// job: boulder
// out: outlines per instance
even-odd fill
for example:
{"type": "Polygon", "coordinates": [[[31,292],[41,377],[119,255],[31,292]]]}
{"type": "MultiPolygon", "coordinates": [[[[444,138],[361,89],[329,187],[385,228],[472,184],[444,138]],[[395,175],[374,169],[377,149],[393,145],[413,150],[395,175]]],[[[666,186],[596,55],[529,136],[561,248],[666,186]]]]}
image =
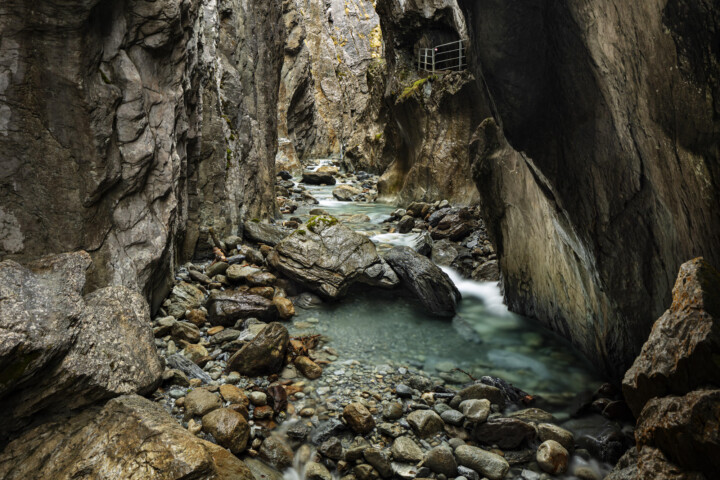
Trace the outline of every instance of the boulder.
{"type": "Polygon", "coordinates": [[[243,462],[221,447],[196,437],[185,429],[159,405],[139,396],[127,395],[109,401],[102,407],[91,407],[68,419],[46,423],[31,430],[11,442],[0,455],[0,478],[7,480],[70,480],[82,478],[113,480],[137,479],[164,480],[171,478],[204,478],[220,480],[253,480],[253,476],[243,462]]]}
{"type": "Polygon", "coordinates": [[[273,301],[264,297],[248,293],[241,290],[227,290],[225,291],[213,291],[208,300],[207,306],[208,312],[208,320],[212,325],[233,326],[238,320],[250,318],[255,318],[267,322],[272,322],[278,318],[278,310],[273,301]]]}
{"type": "Polygon", "coordinates": [[[415,225],[415,219],[408,215],[404,215],[400,220],[397,225],[398,231],[401,234],[409,233],[413,229],[415,225]]]}
{"type": "Polygon", "coordinates": [[[635,435],[638,448],[648,446],[660,449],[671,462],[690,471],[701,471],[710,479],[720,470],[720,390],[696,390],[681,397],[673,396],[652,399],[645,405],[638,420],[635,435]]]}
{"type": "Polygon", "coordinates": [[[302,176],[301,182],[311,185],[335,185],[336,181],[333,175],[328,173],[308,172],[304,172],[302,176]]]}
{"type": "Polygon", "coordinates": [[[351,403],[346,406],[343,411],[343,417],[351,429],[355,432],[361,434],[366,434],[372,431],[375,427],[375,421],[370,412],[362,404],[355,402],[356,403],[351,403]]]}
{"type": "Polygon", "coordinates": [[[228,449],[234,454],[238,455],[246,449],[250,435],[250,427],[243,415],[235,411],[228,408],[219,408],[207,414],[202,417],[202,425],[203,431],[212,435],[219,445],[228,449]]]}
{"type": "Polygon", "coordinates": [[[0,349],[0,405],[4,414],[0,436],[20,426],[28,417],[41,411],[76,409],[122,394],[151,392],[159,385],[163,371],[156,349],[147,302],[139,293],[124,287],[110,287],[97,290],[83,298],[81,294],[85,283],[85,271],[90,265],[89,257],[85,251],[43,258],[24,267],[12,261],[0,262],[0,349]]]}
{"type": "Polygon", "coordinates": [[[682,395],[701,386],[710,385],[720,386],[720,333],[720,273],[701,258],[697,258],[682,265],[674,287],[672,305],[656,322],[640,354],[625,375],[623,382],[623,392],[628,405],[637,418],[645,403],[652,398],[671,394],[682,395]]]}
{"type": "Polygon", "coordinates": [[[512,418],[493,418],[477,425],[473,430],[473,437],[478,441],[487,445],[496,445],[502,449],[516,449],[522,445],[530,442],[535,438],[536,434],[535,428],[531,425],[520,420],[512,418]]]}
{"type": "Polygon", "coordinates": [[[645,446],[639,450],[634,447],[627,451],[625,455],[620,459],[611,473],[604,480],[708,480],[715,477],[707,477],[701,473],[692,471],[688,472],[675,465],[666,458],[660,450],[652,447],[645,446]]]}
{"type": "Polygon", "coordinates": [[[500,480],[504,478],[509,469],[509,463],[501,456],[484,450],[479,448],[467,445],[460,445],[455,450],[455,454],[459,464],[475,471],[491,480],[500,480]]]}
{"type": "Polygon", "coordinates": [[[408,288],[427,310],[431,314],[439,316],[450,317],[455,316],[457,304],[461,300],[461,295],[446,273],[425,257],[416,252],[411,247],[394,247],[384,256],[385,260],[399,276],[404,286],[408,288]]]}
{"type": "Polygon", "coordinates": [[[265,223],[250,221],[244,223],[244,236],[248,239],[254,242],[274,246],[291,233],[292,233],[292,230],[279,226],[265,223]]]}
{"type": "Polygon", "coordinates": [[[334,198],[340,201],[352,201],[354,197],[362,193],[362,190],[352,186],[343,184],[344,185],[340,185],[333,189],[332,194],[334,198]]]}
{"type": "Polygon", "coordinates": [[[282,274],[327,298],[334,299],[343,296],[351,284],[359,282],[382,287],[391,287],[399,283],[396,274],[378,255],[374,244],[367,237],[357,233],[339,222],[336,218],[324,214],[313,218],[287,238],[280,242],[267,258],[270,265],[282,274]]]}
{"type": "Polygon", "coordinates": [[[289,339],[288,331],[282,324],[274,322],[264,327],[262,331],[246,344],[229,359],[228,364],[229,369],[238,372],[243,375],[252,376],[277,373],[281,369],[289,339]]]}

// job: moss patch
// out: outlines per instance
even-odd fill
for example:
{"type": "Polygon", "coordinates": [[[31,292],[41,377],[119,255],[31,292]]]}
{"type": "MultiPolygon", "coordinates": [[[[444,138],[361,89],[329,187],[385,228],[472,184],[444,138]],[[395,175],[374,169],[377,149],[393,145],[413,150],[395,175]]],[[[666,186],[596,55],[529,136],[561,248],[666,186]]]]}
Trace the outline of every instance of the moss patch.
{"type": "Polygon", "coordinates": [[[404,89],[397,99],[397,102],[403,102],[408,98],[412,96],[421,89],[426,82],[430,81],[434,81],[438,78],[436,75],[432,75],[425,78],[422,78],[414,82],[409,86],[404,89]]]}
{"type": "Polygon", "coordinates": [[[319,215],[311,218],[307,223],[307,228],[312,232],[316,233],[315,228],[321,224],[328,227],[338,224],[338,219],[332,216],[328,215],[319,215]]]}

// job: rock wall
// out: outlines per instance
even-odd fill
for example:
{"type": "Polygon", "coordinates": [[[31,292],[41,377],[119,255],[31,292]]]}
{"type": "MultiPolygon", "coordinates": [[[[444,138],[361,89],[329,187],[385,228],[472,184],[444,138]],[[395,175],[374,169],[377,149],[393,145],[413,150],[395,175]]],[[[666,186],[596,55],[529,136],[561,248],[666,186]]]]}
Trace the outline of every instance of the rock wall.
{"type": "Polygon", "coordinates": [[[720,264],[720,188],[720,115],[720,64],[717,56],[720,9],[710,1],[662,0],[639,2],[568,0],[547,3],[533,1],[459,0],[467,19],[475,59],[473,72],[486,93],[496,121],[482,124],[475,145],[478,188],[482,192],[489,229],[498,248],[508,304],[515,311],[536,317],[570,338],[609,374],[618,380],[640,350],[654,320],[669,302],[674,273],[683,261],[702,254],[711,263],[720,264]]]}
{"type": "Polygon", "coordinates": [[[0,258],[31,258],[47,253],[86,249],[94,260],[87,287],[91,290],[111,283],[141,289],[155,307],[166,294],[172,265],[193,253],[203,230],[213,227],[218,235],[235,234],[244,216],[263,217],[274,215],[273,174],[276,145],[276,96],[283,43],[280,0],[243,2],[238,0],[164,1],[128,0],[68,0],[58,3],[9,0],[0,4],[0,258]]]}
{"type": "Polygon", "coordinates": [[[359,122],[370,101],[370,88],[366,73],[372,62],[379,62],[384,52],[378,17],[371,0],[285,0],[284,5],[284,21],[287,32],[278,111],[281,151],[278,156],[278,164],[297,168],[301,160],[342,154],[355,130],[366,130],[359,122]]]}
{"type": "Polygon", "coordinates": [[[418,0],[414,1],[380,0],[377,5],[386,42],[386,56],[388,72],[384,100],[388,111],[383,153],[389,164],[378,185],[380,198],[385,201],[406,205],[414,201],[430,202],[446,199],[454,203],[467,205],[476,202],[479,196],[470,174],[471,164],[467,147],[477,124],[491,112],[486,108],[478,107],[483,101],[472,74],[443,72],[432,75],[417,70],[417,48],[429,47],[465,38],[467,34],[463,16],[455,0],[418,0]]]}

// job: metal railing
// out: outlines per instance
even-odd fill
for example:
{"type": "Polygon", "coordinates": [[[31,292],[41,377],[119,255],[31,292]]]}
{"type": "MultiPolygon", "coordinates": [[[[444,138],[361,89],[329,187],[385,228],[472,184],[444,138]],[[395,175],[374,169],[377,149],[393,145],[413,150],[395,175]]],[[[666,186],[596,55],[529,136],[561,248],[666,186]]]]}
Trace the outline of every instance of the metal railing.
{"type": "Polygon", "coordinates": [[[431,48],[421,48],[418,52],[418,70],[423,70],[433,73],[444,70],[463,71],[467,65],[467,61],[466,48],[463,40],[438,45],[431,48]]]}

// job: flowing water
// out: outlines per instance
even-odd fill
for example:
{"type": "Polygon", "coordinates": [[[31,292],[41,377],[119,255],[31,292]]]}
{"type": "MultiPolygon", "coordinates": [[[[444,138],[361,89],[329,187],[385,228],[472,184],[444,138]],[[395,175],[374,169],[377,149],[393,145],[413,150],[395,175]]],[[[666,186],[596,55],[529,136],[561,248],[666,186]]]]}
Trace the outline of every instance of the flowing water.
{"type": "MultiPolygon", "coordinates": [[[[584,358],[565,340],[540,326],[537,322],[509,312],[504,304],[499,285],[495,283],[480,283],[464,279],[451,270],[445,270],[463,295],[458,314],[452,321],[428,316],[415,300],[396,291],[382,291],[358,286],[339,303],[324,303],[312,309],[299,308],[290,330],[292,335],[302,335],[311,331],[329,337],[331,347],[337,351],[338,365],[355,361],[367,365],[375,365],[380,372],[403,365],[422,370],[431,376],[457,386],[484,375],[497,376],[532,394],[543,398],[542,408],[550,409],[558,420],[569,419],[569,405],[579,392],[596,389],[603,381],[584,358]]],[[[293,214],[306,221],[312,208],[319,208],[341,219],[352,228],[372,239],[381,251],[396,245],[412,245],[418,234],[387,233],[388,225],[383,223],[396,207],[377,203],[343,202],[333,200],[332,186],[307,186],[308,191],[319,201],[318,205],[302,206],[293,214]]],[[[605,420],[598,416],[587,428],[587,432],[602,429],[605,420]]],[[[589,466],[598,473],[608,471],[596,462],[589,466]]],[[[334,373],[343,375],[340,366],[334,373]]],[[[579,457],[573,462],[584,462],[579,457]]]]}

